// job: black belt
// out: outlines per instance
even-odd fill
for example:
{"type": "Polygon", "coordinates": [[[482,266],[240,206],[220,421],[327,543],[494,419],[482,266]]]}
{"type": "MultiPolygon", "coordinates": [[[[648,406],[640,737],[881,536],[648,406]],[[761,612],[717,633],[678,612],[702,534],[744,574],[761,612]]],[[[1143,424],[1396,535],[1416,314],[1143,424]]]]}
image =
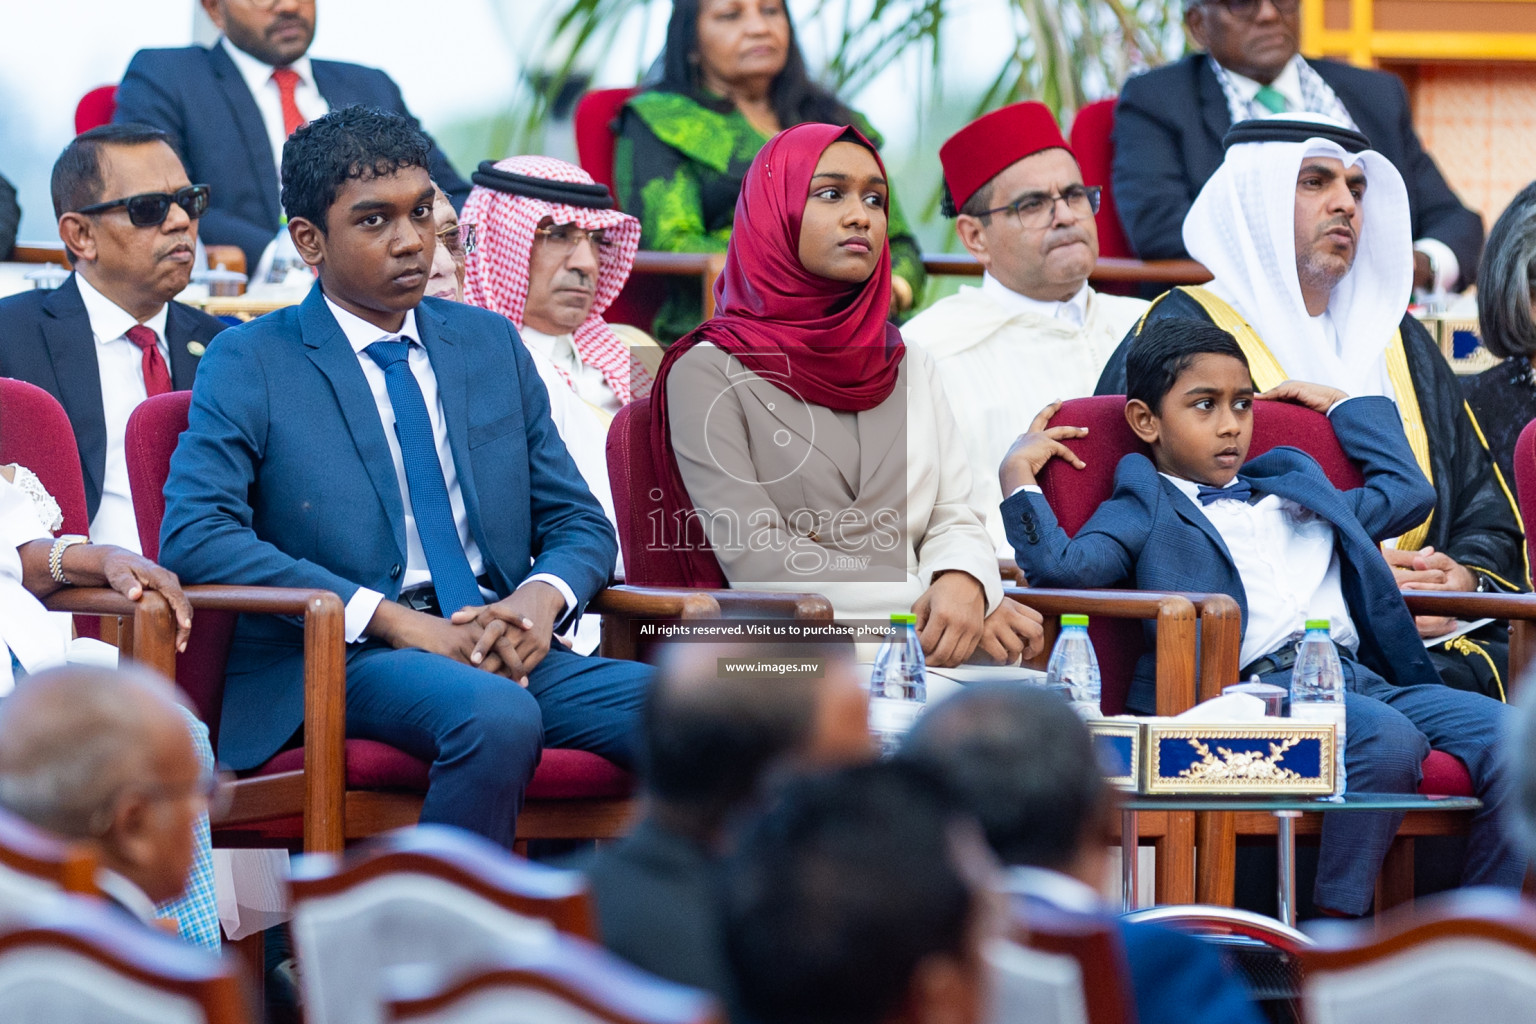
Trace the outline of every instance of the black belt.
{"type": "MultiPolygon", "coordinates": [[[[438,596],[432,583],[428,582],[403,590],[395,600],[395,602],[413,610],[439,617],[444,617],[438,596]]],[[[491,589],[488,574],[483,574],[476,579],[476,584],[485,589],[491,589]]]]}
{"type": "MultiPolygon", "coordinates": [[[[1245,682],[1255,676],[1262,677],[1269,674],[1291,668],[1295,663],[1298,657],[1299,642],[1293,642],[1253,661],[1239,670],[1239,680],[1245,682]]],[[[1352,653],[1335,642],[1331,641],[1341,660],[1355,660],[1352,653]]]]}

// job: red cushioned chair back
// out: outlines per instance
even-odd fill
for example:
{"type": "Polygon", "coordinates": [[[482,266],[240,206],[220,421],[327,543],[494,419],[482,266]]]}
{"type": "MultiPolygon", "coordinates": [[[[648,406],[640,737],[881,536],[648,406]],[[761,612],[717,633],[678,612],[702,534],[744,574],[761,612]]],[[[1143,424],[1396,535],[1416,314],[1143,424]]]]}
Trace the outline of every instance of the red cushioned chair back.
{"type": "Polygon", "coordinates": [[[1514,454],[1514,469],[1516,490],[1528,546],[1532,558],[1536,560],[1536,420],[1526,425],[1518,437],[1514,454]]]}
{"type": "Polygon", "coordinates": [[[116,85],[104,85],[91,90],[84,95],[77,105],[75,116],[75,128],[77,135],[96,127],[110,123],[115,113],[115,98],[117,89],[116,85]]]}
{"type": "Polygon", "coordinates": [[[1133,258],[1135,254],[1129,244],[1119,220],[1111,186],[1111,174],[1114,151],[1111,135],[1114,122],[1115,96],[1088,104],[1076,113],[1070,132],[1070,142],[1085,184],[1102,186],[1101,206],[1096,219],[1100,255],[1104,257],[1133,258]]]}
{"type": "MultiPolygon", "coordinates": [[[[649,395],[623,406],[615,416],[607,435],[606,452],[615,506],[619,537],[624,558],[626,582],[638,586],[673,586],[677,580],[687,578],[683,558],[665,545],[650,542],[660,510],[660,478],[653,460],[651,446],[651,403],[649,395]]],[[[728,583],[721,577],[705,584],[715,588],[725,588],[728,583]]]]}
{"type": "MultiPolygon", "coordinates": [[[[1125,396],[1114,395],[1068,400],[1058,412],[1052,424],[1089,427],[1088,437],[1065,442],[1087,466],[1080,471],[1055,458],[1040,473],[1039,484],[1059,522],[1069,535],[1075,535],[1112,492],[1115,471],[1122,457],[1135,451],[1151,457],[1151,451],[1131,430],[1124,417],[1125,396]]],[[[1341,449],[1325,415],[1288,403],[1256,402],[1250,459],[1282,443],[1300,448],[1317,460],[1332,483],[1344,490],[1360,486],[1363,477],[1341,449]]],[[[1096,619],[1089,625],[1103,680],[1102,702],[1107,713],[1121,711],[1136,660],[1145,650],[1144,635],[1137,621],[1096,619]]]]}
{"type": "MultiPolygon", "coordinates": [[[[127,425],[125,444],[128,474],[141,543],[146,556],[158,558],[161,525],[165,511],[164,489],[172,455],[182,432],[187,428],[191,391],[174,391],[147,399],[134,410],[127,425]]],[[[177,655],[176,681],[193,702],[200,718],[208,724],[212,742],[217,743],[225,668],[237,615],[231,612],[197,610],[187,650],[177,655]]]]}
{"type": "MultiPolygon", "coordinates": [[[[48,392],[27,382],[0,377],[0,465],[15,463],[32,471],[59,505],[63,520],[59,534],[88,535],[90,521],[77,445],[72,426],[64,409],[48,392]]],[[[82,615],[75,618],[77,633],[93,638],[100,638],[99,618],[82,615]]]]}
{"type": "Polygon", "coordinates": [[[27,382],[0,377],[0,464],[16,463],[32,471],[59,505],[64,519],[60,534],[88,534],[89,522],[82,470],[72,426],[62,406],[48,392],[27,382]]]}
{"type": "MultiPolygon", "coordinates": [[[[625,102],[640,90],[634,88],[590,90],[578,102],[574,116],[574,125],[579,163],[597,181],[607,185],[616,192],[614,169],[615,138],[612,127],[625,102]]],[[[651,274],[632,274],[621,292],[604,312],[604,319],[611,323],[628,324],[650,333],[666,293],[667,277],[651,274]]]]}
{"type": "Polygon", "coordinates": [[[615,141],[611,126],[626,101],[639,90],[635,88],[614,88],[588,91],[578,101],[574,115],[574,126],[579,164],[597,181],[614,188],[614,155],[615,141]]]}

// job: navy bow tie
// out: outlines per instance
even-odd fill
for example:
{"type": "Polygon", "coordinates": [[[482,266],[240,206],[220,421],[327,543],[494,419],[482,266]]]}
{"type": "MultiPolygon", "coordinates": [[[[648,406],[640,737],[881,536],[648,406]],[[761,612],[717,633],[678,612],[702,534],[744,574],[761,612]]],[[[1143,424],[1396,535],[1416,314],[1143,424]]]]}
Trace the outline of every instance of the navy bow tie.
{"type": "Polygon", "coordinates": [[[1249,483],[1239,477],[1231,484],[1225,487],[1217,487],[1201,484],[1197,486],[1197,496],[1202,507],[1207,506],[1216,501],[1227,499],[1248,502],[1252,495],[1252,489],[1249,483]]]}

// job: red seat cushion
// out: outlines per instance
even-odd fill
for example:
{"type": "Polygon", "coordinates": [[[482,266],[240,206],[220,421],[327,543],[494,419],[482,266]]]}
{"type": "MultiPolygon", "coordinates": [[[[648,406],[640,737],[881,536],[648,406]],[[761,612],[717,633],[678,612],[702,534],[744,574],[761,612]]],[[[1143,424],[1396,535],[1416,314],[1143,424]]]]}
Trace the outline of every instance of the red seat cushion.
{"type": "MultiPolygon", "coordinates": [[[[558,800],[620,798],[628,796],[633,788],[633,776],[599,755],[579,750],[551,748],[544,751],[542,759],[526,790],[528,800],[558,800]]],[[[382,742],[364,739],[348,739],[345,746],[347,789],[426,791],[428,783],[428,764],[382,742]]],[[[257,770],[254,775],[265,776],[303,768],[303,747],[281,752],[257,770]]]]}
{"type": "Polygon", "coordinates": [[[1475,796],[1472,781],[1464,763],[1444,751],[1432,750],[1422,764],[1422,779],[1419,789],[1420,794],[1443,796],[1475,796]]]}

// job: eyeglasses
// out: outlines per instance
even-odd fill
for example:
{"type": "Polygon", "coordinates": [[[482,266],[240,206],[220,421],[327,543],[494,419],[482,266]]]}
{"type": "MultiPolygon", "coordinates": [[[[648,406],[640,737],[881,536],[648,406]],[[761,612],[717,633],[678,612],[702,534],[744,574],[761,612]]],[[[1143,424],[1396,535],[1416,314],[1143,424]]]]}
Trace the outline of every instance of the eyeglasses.
{"type": "Polygon", "coordinates": [[[568,256],[578,245],[585,244],[591,246],[595,257],[600,261],[612,255],[617,245],[608,237],[603,229],[588,231],[571,224],[549,225],[535,229],[535,235],[539,237],[559,255],[563,257],[568,256]]]}
{"type": "Polygon", "coordinates": [[[1097,213],[1100,207],[1102,188],[1098,186],[1072,185],[1055,194],[1040,192],[1027,193],[1011,204],[980,212],[979,217],[1011,211],[1024,228],[1040,228],[1049,226],[1054,219],[1055,204],[1059,201],[1064,201],[1069,209],[1082,216],[1090,216],[1097,213]]]}
{"type": "Polygon", "coordinates": [[[476,230],[474,225],[458,223],[446,226],[437,232],[438,241],[446,248],[455,262],[463,262],[467,255],[476,249],[476,230]]]}
{"type": "Polygon", "coordinates": [[[152,192],[95,204],[80,209],[74,212],[89,215],[100,214],[119,207],[126,207],[130,221],[136,227],[158,226],[163,223],[173,203],[181,207],[190,219],[197,220],[207,211],[210,197],[210,187],[205,184],[185,186],[174,193],[152,192]]]}
{"type": "MultiPolygon", "coordinates": [[[[1246,21],[1252,21],[1256,19],[1265,0],[1203,0],[1207,6],[1213,4],[1225,7],[1234,18],[1246,21]]],[[[1300,0],[1267,0],[1282,17],[1289,17],[1295,14],[1299,9],[1300,0]]]]}

